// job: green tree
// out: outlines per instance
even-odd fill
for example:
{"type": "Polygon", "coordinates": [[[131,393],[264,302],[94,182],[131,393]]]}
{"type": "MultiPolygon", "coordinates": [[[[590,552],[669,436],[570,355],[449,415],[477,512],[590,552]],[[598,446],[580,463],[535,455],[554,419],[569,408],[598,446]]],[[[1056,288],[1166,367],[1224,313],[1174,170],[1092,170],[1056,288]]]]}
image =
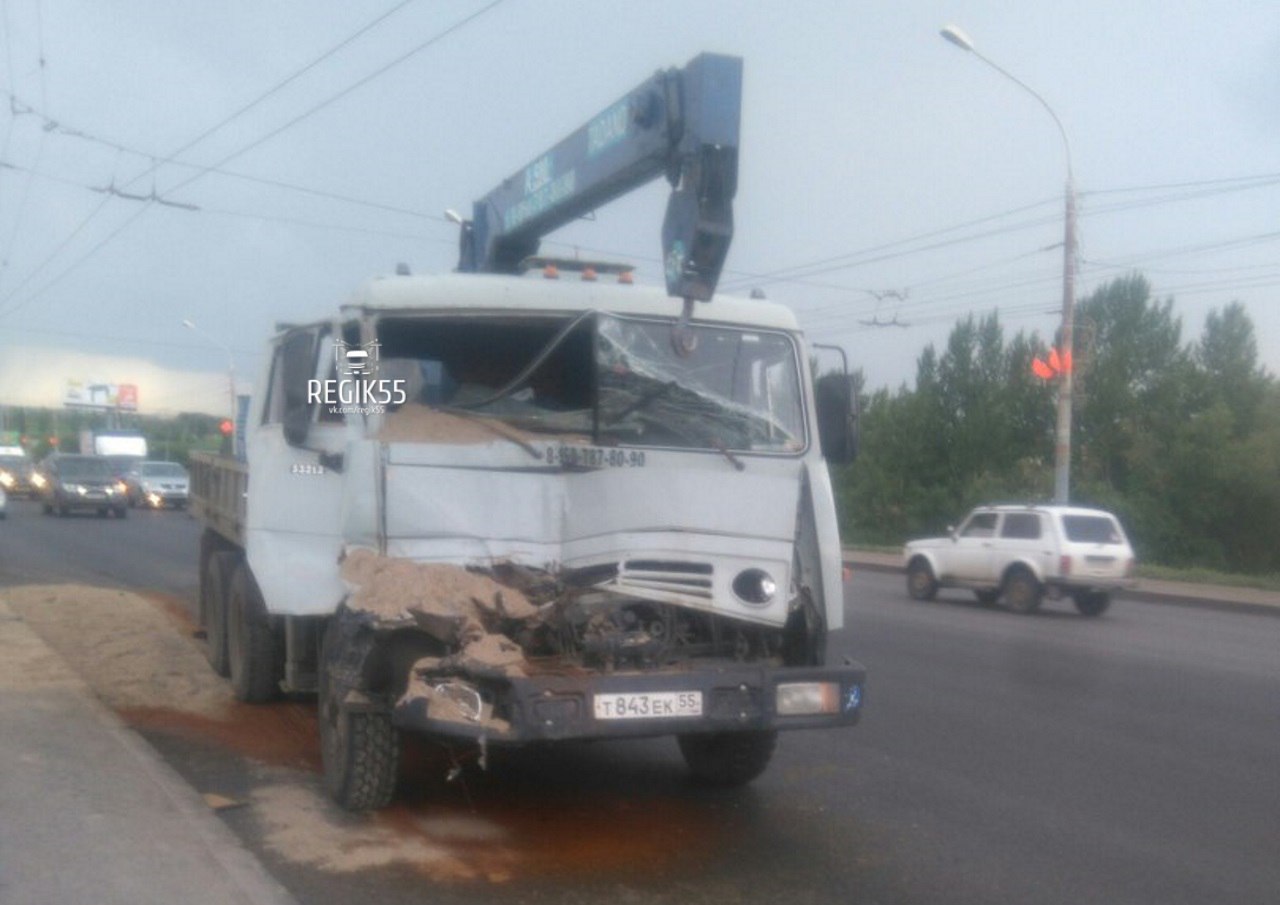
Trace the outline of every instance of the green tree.
{"type": "Polygon", "coordinates": [[[1123,493],[1131,488],[1134,447],[1155,437],[1167,436],[1186,409],[1192,387],[1191,358],[1181,343],[1181,322],[1172,314],[1172,299],[1158,304],[1151,299],[1149,282],[1136,273],[1105,284],[1080,303],[1077,319],[1082,341],[1077,345],[1073,437],[1073,477],[1076,488],[1087,496],[1101,487],[1123,493]]]}
{"type": "Polygon", "coordinates": [[[1215,310],[1208,315],[1204,332],[1193,356],[1202,373],[1208,404],[1221,403],[1229,409],[1233,418],[1231,435],[1238,438],[1250,434],[1255,426],[1259,409],[1271,379],[1257,363],[1257,346],[1252,323],[1240,302],[1232,302],[1220,314],[1215,310]]]}
{"type": "Polygon", "coordinates": [[[996,313],[977,320],[970,316],[955,326],[941,355],[930,344],[918,358],[915,390],[879,391],[869,399],[863,415],[863,446],[859,461],[838,481],[844,512],[857,514],[845,523],[852,536],[867,542],[895,543],[907,535],[938,530],[972,504],[983,500],[1043,497],[1049,485],[1043,457],[1051,441],[1052,413],[1051,390],[1032,376],[1030,362],[1044,347],[1036,340],[1020,334],[1007,345],[996,313]]]}

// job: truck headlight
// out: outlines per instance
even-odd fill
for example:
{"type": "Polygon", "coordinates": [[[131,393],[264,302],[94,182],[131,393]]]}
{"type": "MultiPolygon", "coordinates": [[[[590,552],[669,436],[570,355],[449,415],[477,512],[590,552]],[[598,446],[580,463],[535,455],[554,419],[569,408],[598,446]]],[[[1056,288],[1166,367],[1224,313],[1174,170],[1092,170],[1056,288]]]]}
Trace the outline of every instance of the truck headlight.
{"type": "Polygon", "coordinates": [[[14,477],[9,472],[0,472],[0,485],[10,489],[14,485],[15,481],[14,477]]]}
{"type": "Polygon", "coordinates": [[[772,601],[777,591],[777,584],[769,574],[760,569],[746,569],[737,575],[732,584],[733,591],[740,599],[749,604],[758,605],[765,605],[772,601]]]}
{"type": "Polygon", "coordinates": [[[796,682],[776,685],[776,710],[779,716],[829,714],[834,714],[840,712],[840,687],[838,683],[828,682],[796,682]]]}

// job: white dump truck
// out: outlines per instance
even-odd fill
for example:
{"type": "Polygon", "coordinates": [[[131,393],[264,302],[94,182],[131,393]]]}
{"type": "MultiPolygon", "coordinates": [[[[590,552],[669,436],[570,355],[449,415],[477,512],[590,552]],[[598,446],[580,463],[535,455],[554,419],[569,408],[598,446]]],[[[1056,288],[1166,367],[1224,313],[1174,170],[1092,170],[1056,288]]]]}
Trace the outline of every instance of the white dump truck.
{"type": "Polygon", "coordinates": [[[286,325],[272,338],[245,428],[246,459],[192,455],[192,509],[202,520],[200,617],[210,661],[246,702],[286,693],[318,693],[325,784],[336,801],[354,811],[382,806],[394,795],[401,731],[486,747],[574,739],[673,735],[695,776],[721,784],[747,783],[767,767],[779,730],[850,726],[861,714],[866,671],[856,663],[825,664],[827,631],[843,627],[842,561],[827,461],[849,462],[856,445],[850,383],[843,374],[812,380],[809,350],[790,310],[771,302],[713,295],[727,245],[724,149],[736,147],[737,59],[703,55],[684,69],[662,72],[504,185],[510,205],[487,196],[463,228],[463,272],[436,276],[394,274],[367,282],[345,305],[308,323],[286,325]],[[653,142],[678,191],[697,195],[684,224],[673,198],[665,244],[669,293],[630,284],[628,268],[529,258],[505,265],[512,248],[537,251],[527,235],[619,194],[609,154],[634,155],[635,132],[673,131],[680,141],[653,142]],[[733,135],[686,147],[726,89],[733,99],[733,135]]]}

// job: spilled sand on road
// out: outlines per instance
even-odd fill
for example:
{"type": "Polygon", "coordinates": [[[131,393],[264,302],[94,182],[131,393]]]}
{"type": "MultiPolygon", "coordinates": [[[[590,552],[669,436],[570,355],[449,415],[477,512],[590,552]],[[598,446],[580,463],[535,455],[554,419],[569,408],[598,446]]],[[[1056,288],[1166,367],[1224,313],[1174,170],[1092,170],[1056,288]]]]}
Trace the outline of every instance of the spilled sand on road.
{"type": "Polygon", "coordinates": [[[507,833],[495,823],[470,815],[456,815],[453,820],[416,821],[402,808],[393,808],[375,815],[352,815],[340,811],[314,789],[298,785],[272,784],[254,790],[250,803],[260,818],[264,844],[278,857],[325,871],[344,873],[398,865],[413,868],[438,881],[483,880],[499,883],[509,880],[520,858],[502,842],[507,833]],[[483,842],[483,852],[458,851],[453,844],[483,842]]]}
{"type": "Polygon", "coordinates": [[[472,775],[480,801],[458,785],[446,785],[438,757],[405,758],[405,789],[431,789],[376,814],[352,815],[335,806],[320,788],[314,701],[303,699],[260,707],[235,702],[228,683],[211,672],[189,623],[166,602],[123,591],[76,585],[8,587],[0,617],[19,620],[45,643],[23,631],[0,631],[0,678],[65,680],[70,666],[102,700],[138,730],[198,739],[203,745],[246,757],[258,764],[251,792],[212,785],[195,789],[238,815],[251,815],[265,846],[281,860],[336,874],[396,867],[412,869],[437,882],[504,884],[519,877],[610,872],[641,864],[669,866],[685,862],[717,834],[720,818],[675,799],[577,790],[575,782],[553,790],[498,776],[483,780],[472,775]]]}
{"type": "Polygon", "coordinates": [[[129,592],[78,585],[14,587],[3,592],[13,610],[86,681],[103,701],[116,710],[157,708],[174,709],[215,718],[226,717],[234,700],[228,684],[213,674],[195,640],[178,633],[174,618],[150,600],[129,592]]]}

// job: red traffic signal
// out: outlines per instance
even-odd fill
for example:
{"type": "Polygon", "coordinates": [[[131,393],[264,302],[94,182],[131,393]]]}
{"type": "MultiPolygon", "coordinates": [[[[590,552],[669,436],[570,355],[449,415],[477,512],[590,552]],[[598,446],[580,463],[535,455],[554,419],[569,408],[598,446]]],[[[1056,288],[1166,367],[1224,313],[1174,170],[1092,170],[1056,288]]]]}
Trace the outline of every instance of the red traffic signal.
{"type": "Polygon", "coordinates": [[[229,436],[233,433],[234,427],[233,422],[229,419],[223,419],[219,425],[219,432],[224,436],[229,436]]]}
{"type": "Polygon", "coordinates": [[[1072,354],[1068,351],[1064,351],[1060,356],[1057,348],[1052,348],[1049,353],[1046,361],[1038,358],[1032,360],[1031,367],[1034,375],[1044,380],[1049,380],[1055,377],[1072,372],[1072,354]]]}

